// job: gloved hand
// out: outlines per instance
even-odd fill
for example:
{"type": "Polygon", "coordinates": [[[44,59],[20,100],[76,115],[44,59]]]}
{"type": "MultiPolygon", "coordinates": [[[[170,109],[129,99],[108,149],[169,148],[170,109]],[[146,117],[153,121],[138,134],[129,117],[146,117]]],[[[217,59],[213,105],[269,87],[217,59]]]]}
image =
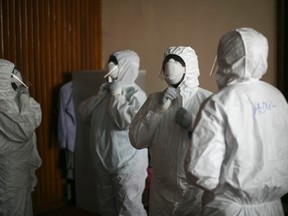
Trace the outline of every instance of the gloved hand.
{"type": "Polygon", "coordinates": [[[192,115],[189,111],[182,107],[177,111],[175,118],[176,122],[182,127],[186,129],[190,127],[191,127],[192,119],[192,115]]]}
{"type": "Polygon", "coordinates": [[[28,90],[29,89],[22,85],[21,85],[15,90],[17,90],[18,98],[19,96],[20,108],[20,112],[21,114],[25,113],[29,111],[30,103],[30,95],[28,90]]]}
{"type": "Polygon", "coordinates": [[[122,86],[121,82],[120,82],[116,80],[114,81],[113,82],[109,84],[109,87],[111,95],[115,95],[114,96],[121,94],[122,90],[122,89],[121,85],[122,86]]]}
{"type": "Polygon", "coordinates": [[[159,104],[161,105],[165,104],[167,100],[170,100],[171,101],[177,98],[178,96],[178,92],[177,94],[176,88],[172,87],[169,87],[165,89],[162,93],[160,97],[160,99],[159,104]]]}
{"type": "Polygon", "coordinates": [[[172,87],[169,87],[167,88],[161,93],[159,103],[158,109],[160,112],[164,112],[165,111],[170,107],[172,100],[176,99],[178,95],[177,90],[176,92],[176,88],[172,87]]]}

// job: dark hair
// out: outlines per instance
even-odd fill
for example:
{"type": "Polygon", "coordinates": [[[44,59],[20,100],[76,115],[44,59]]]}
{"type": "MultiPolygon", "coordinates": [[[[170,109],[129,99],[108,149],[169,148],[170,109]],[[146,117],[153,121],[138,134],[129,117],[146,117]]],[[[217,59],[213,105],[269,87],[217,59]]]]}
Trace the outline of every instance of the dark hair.
{"type": "Polygon", "coordinates": [[[165,65],[170,59],[173,59],[178,62],[184,67],[186,66],[185,62],[184,61],[180,56],[174,54],[170,54],[166,56],[163,61],[162,68],[163,70],[165,65]]]}
{"type": "Polygon", "coordinates": [[[112,62],[116,65],[118,65],[118,61],[116,57],[113,55],[112,54],[109,58],[108,63],[112,62]]]}

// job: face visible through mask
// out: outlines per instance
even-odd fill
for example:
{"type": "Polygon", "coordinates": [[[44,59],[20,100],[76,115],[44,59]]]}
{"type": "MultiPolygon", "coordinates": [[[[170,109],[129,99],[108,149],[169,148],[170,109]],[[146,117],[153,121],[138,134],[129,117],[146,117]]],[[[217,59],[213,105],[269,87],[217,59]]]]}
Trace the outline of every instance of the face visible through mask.
{"type": "Polygon", "coordinates": [[[175,85],[180,84],[185,74],[185,67],[182,66],[180,62],[177,61],[172,58],[165,63],[163,70],[164,77],[167,83],[171,85],[175,85]]]}

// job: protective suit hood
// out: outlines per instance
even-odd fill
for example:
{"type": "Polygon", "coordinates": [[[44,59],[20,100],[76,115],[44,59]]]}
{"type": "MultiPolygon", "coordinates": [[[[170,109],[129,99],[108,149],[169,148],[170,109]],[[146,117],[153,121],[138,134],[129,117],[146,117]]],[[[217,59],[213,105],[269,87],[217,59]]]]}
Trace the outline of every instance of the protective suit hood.
{"type": "Polygon", "coordinates": [[[119,72],[117,80],[124,84],[129,85],[134,83],[138,76],[139,72],[140,59],[137,53],[131,50],[122,50],[114,53],[111,55],[115,56],[118,62],[119,72]]]}
{"type": "MultiPolygon", "coordinates": [[[[165,57],[171,54],[177,55],[182,58],[182,59],[185,63],[185,74],[184,78],[178,87],[179,89],[180,87],[181,91],[186,91],[191,92],[193,88],[194,89],[199,86],[199,83],[198,78],[200,73],[199,70],[198,62],[198,58],[195,52],[191,47],[177,46],[172,46],[174,47],[169,47],[164,53],[164,59],[166,58],[165,57]]],[[[160,75],[160,77],[163,76],[164,72],[162,68],[160,75]]]]}
{"type": "Polygon", "coordinates": [[[222,87],[234,81],[240,82],[251,79],[260,79],[266,71],[268,66],[267,60],[268,54],[268,43],[266,38],[260,33],[250,28],[240,28],[227,33],[220,39],[218,46],[217,55],[218,69],[216,73],[216,79],[218,86],[222,87]]]}
{"type": "Polygon", "coordinates": [[[5,92],[10,91],[12,90],[11,81],[11,77],[13,70],[15,66],[12,62],[2,59],[0,59],[0,77],[1,83],[0,88],[0,92],[5,92]]]}

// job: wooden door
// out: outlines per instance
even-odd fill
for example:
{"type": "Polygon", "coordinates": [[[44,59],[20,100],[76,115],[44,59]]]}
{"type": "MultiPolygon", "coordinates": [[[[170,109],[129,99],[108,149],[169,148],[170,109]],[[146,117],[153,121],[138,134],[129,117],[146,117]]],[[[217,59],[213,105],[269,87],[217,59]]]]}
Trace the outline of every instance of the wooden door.
{"type": "Polygon", "coordinates": [[[37,171],[38,183],[33,194],[33,202],[35,213],[43,212],[49,210],[65,205],[64,192],[65,180],[61,175],[58,165],[58,158],[59,154],[58,150],[56,129],[57,123],[57,107],[58,91],[60,86],[71,79],[71,72],[76,71],[101,69],[101,0],[0,0],[0,58],[6,59],[14,63],[16,67],[30,83],[30,93],[41,105],[43,117],[40,127],[36,130],[38,150],[43,161],[42,165],[37,171]]]}

